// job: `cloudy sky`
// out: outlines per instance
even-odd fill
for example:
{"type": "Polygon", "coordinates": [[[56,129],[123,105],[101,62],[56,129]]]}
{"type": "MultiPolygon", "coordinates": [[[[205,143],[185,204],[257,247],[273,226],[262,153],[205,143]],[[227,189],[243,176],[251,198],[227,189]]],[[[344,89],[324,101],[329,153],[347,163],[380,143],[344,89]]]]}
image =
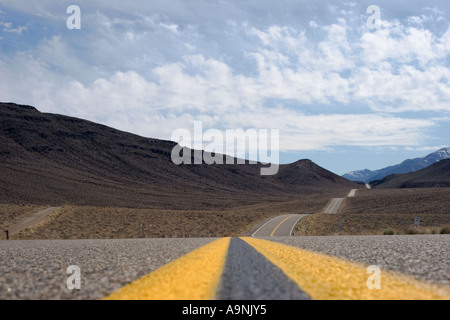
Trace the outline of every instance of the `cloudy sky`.
{"type": "Polygon", "coordinates": [[[283,164],[307,157],[338,174],[357,169],[377,169],[410,158],[424,155],[449,144],[450,125],[450,1],[382,1],[224,0],[78,1],[42,0],[38,1],[0,0],[0,100],[33,105],[42,111],[76,116],[148,137],[170,139],[173,131],[180,128],[193,129],[193,121],[203,121],[204,129],[272,128],[280,130],[280,159],[283,164]],[[81,30],[69,30],[66,25],[68,5],[77,4],[81,10],[81,30]],[[367,22],[371,15],[366,9],[371,5],[376,5],[382,10],[378,28],[369,28],[367,22]]]}

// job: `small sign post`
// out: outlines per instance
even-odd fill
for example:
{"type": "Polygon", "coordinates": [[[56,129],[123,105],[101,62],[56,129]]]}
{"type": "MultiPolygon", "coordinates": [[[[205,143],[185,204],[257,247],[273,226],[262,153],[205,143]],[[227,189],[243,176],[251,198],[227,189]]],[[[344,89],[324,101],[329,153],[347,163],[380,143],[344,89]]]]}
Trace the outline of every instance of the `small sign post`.
{"type": "Polygon", "coordinates": [[[416,228],[420,226],[420,217],[415,217],[414,220],[414,227],[416,228]]]}
{"type": "Polygon", "coordinates": [[[339,234],[341,234],[342,230],[342,218],[339,218],[339,234]]]}
{"type": "Polygon", "coordinates": [[[145,235],[145,230],[144,225],[145,224],[141,223],[142,238],[143,238],[147,237],[145,235]]]}

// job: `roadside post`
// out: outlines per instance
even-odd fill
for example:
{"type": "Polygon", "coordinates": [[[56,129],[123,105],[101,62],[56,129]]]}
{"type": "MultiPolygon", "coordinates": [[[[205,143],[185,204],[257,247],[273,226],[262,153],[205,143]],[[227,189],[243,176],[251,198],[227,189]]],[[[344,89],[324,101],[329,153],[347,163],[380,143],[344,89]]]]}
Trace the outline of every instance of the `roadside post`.
{"type": "Polygon", "coordinates": [[[414,227],[417,228],[420,226],[420,217],[415,217],[414,220],[414,227]]]}
{"type": "Polygon", "coordinates": [[[145,230],[144,225],[145,224],[141,223],[141,229],[142,235],[141,236],[142,238],[146,238],[145,234],[145,230]]]}

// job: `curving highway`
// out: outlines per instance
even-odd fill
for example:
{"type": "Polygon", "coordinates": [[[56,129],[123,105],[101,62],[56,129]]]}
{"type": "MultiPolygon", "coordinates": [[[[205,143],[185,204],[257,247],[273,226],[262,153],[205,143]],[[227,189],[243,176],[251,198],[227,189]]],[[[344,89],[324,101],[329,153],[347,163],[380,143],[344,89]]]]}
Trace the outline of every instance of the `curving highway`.
{"type": "Polygon", "coordinates": [[[287,215],[282,215],[271,219],[264,224],[257,230],[253,233],[252,237],[271,237],[290,236],[292,235],[292,231],[299,220],[308,214],[285,214],[287,215]]]}

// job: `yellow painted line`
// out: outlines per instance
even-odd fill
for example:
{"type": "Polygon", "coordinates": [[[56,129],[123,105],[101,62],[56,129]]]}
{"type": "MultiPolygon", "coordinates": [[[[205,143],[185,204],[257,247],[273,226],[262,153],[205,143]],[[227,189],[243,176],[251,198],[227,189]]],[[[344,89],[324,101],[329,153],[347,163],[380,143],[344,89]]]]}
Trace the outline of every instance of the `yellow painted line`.
{"type": "Polygon", "coordinates": [[[336,201],[335,203],[336,198],[332,198],[334,199],[331,199],[331,202],[327,207],[324,212],[325,213],[330,213],[334,207],[336,203],[336,201]],[[332,204],[333,206],[331,209],[332,204]]]}
{"type": "Polygon", "coordinates": [[[334,204],[330,211],[327,213],[333,213],[333,211],[336,206],[340,201],[340,198],[335,198],[334,200],[333,198],[334,204]]]}
{"type": "Polygon", "coordinates": [[[331,212],[331,208],[332,210],[331,206],[335,204],[334,200],[336,199],[332,199],[331,202],[325,210],[324,214],[325,213],[327,213],[331,212]]]}
{"type": "Polygon", "coordinates": [[[337,204],[340,202],[339,199],[335,199],[335,203],[332,209],[331,210],[331,214],[333,212],[337,204]]]}
{"type": "Polygon", "coordinates": [[[105,298],[107,300],[212,300],[215,296],[225,262],[226,256],[230,241],[230,238],[221,238],[197,249],[179,258],[118,290],[105,298]]]}
{"type": "Polygon", "coordinates": [[[372,274],[367,272],[366,266],[342,259],[301,249],[270,241],[247,237],[243,239],[278,267],[302,289],[314,299],[324,300],[328,299],[371,300],[425,300],[450,299],[450,289],[446,287],[440,287],[416,280],[410,277],[381,270],[381,289],[369,289],[367,283],[372,274]]]}
{"type": "Polygon", "coordinates": [[[273,237],[273,235],[277,229],[278,229],[280,225],[293,216],[292,214],[291,216],[290,216],[286,218],[277,225],[272,232],[270,236],[273,237]]]}

